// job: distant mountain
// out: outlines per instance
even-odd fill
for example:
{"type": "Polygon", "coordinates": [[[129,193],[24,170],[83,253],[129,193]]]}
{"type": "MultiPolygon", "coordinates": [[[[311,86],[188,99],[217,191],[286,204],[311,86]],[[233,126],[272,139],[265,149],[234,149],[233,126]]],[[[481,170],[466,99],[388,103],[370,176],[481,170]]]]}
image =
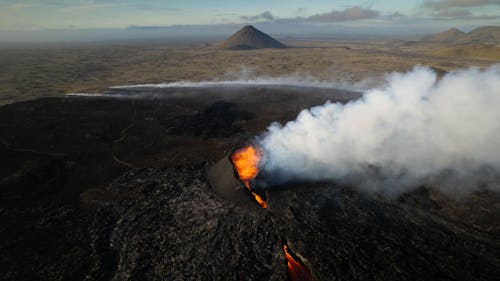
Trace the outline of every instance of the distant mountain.
{"type": "Polygon", "coordinates": [[[286,48],[286,46],[268,35],[258,30],[254,26],[247,25],[242,28],[219,45],[220,48],[234,50],[248,50],[268,48],[286,48]]]}
{"type": "Polygon", "coordinates": [[[427,36],[422,38],[421,41],[425,42],[448,43],[458,43],[462,44],[477,43],[491,43],[496,44],[500,43],[500,26],[486,26],[484,27],[480,27],[473,30],[468,33],[465,33],[455,28],[452,28],[446,31],[439,33],[427,36]]]}
{"type": "Polygon", "coordinates": [[[452,28],[448,30],[440,33],[439,33],[427,36],[423,38],[422,37],[422,41],[431,42],[453,42],[457,40],[466,34],[456,28],[452,28]]]}
{"type": "Polygon", "coordinates": [[[500,26],[486,26],[477,28],[466,34],[457,40],[458,42],[463,43],[500,43],[500,26]]]}

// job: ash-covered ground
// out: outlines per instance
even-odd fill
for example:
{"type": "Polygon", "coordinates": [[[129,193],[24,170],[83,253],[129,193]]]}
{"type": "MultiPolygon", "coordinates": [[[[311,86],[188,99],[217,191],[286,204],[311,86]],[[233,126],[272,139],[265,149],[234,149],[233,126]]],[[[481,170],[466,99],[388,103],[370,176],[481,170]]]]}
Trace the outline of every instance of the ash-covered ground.
{"type": "Polygon", "coordinates": [[[355,188],[327,183],[298,183],[279,186],[267,191],[269,208],[265,210],[256,205],[239,205],[218,196],[209,184],[207,178],[208,169],[232,149],[264,131],[270,122],[292,120],[300,110],[329,100],[345,102],[358,97],[356,93],[323,89],[267,87],[204,88],[165,89],[139,88],[109,90],[107,94],[114,97],[83,97],[49,98],[0,107],[0,193],[0,270],[3,280],[288,280],[287,269],[282,247],[284,243],[304,258],[317,280],[500,280],[500,194],[483,191],[458,200],[448,198],[428,186],[390,199],[357,192],[355,188]]]}

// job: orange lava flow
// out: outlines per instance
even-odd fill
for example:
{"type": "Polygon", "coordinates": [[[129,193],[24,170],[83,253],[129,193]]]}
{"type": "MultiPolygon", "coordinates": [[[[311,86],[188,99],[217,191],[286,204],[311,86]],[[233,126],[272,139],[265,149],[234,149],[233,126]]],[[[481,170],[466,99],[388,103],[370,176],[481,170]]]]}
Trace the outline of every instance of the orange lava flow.
{"type": "Polygon", "coordinates": [[[265,200],[260,196],[251,190],[250,181],[256,177],[259,171],[258,166],[261,156],[260,152],[254,147],[249,145],[234,152],[231,156],[231,161],[232,161],[240,179],[251,193],[262,208],[267,208],[267,204],[265,200]]]}
{"type": "Polygon", "coordinates": [[[285,244],[283,247],[287,264],[289,275],[291,281],[309,281],[313,280],[312,275],[308,268],[297,261],[296,261],[288,250],[287,246],[285,244]]]}
{"type": "Polygon", "coordinates": [[[267,203],[266,201],[262,199],[262,197],[255,193],[251,191],[251,192],[255,199],[262,208],[266,209],[267,207],[267,203]]]}

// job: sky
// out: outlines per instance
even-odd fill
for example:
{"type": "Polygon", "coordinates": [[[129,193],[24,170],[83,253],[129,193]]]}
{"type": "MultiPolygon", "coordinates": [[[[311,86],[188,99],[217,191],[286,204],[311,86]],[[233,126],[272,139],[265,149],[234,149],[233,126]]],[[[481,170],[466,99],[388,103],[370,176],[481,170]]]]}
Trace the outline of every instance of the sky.
{"type": "Polygon", "coordinates": [[[0,34],[5,38],[20,36],[32,36],[41,31],[61,34],[65,31],[86,30],[102,31],[113,29],[143,31],[154,28],[162,28],[179,33],[192,31],[200,33],[213,27],[232,27],[244,24],[253,24],[261,26],[269,26],[272,32],[286,34],[303,32],[307,33],[316,30],[320,33],[326,33],[333,30],[357,30],[366,32],[370,30],[400,33],[407,31],[422,33],[443,30],[452,27],[467,29],[485,25],[500,25],[500,0],[408,0],[404,1],[390,0],[384,1],[370,0],[366,1],[300,0],[277,1],[271,0],[184,0],[180,1],[170,0],[152,0],[148,1],[124,0],[0,0],[0,34]]]}

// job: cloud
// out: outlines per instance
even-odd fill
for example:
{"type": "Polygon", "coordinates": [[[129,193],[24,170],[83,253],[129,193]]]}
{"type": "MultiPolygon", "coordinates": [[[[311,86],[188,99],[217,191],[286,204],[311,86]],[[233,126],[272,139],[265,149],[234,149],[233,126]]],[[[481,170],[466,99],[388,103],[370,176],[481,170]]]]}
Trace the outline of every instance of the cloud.
{"type": "Polygon", "coordinates": [[[299,14],[300,15],[306,13],[307,9],[303,7],[300,7],[295,10],[295,14],[299,14]]]}
{"type": "Polygon", "coordinates": [[[158,10],[177,11],[184,11],[178,8],[168,6],[158,5],[150,3],[146,3],[140,2],[142,3],[128,3],[130,4],[121,3],[120,5],[130,8],[138,10],[158,10]]]}
{"type": "Polygon", "coordinates": [[[92,11],[99,9],[112,7],[117,5],[111,4],[83,4],[81,5],[64,7],[58,10],[61,12],[64,13],[82,13],[92,11]]]}
{"type": "Polygon", "coordinates": [[[468,10],[445,10],[447,11],[442,11],[438,13],[435,14],[436,17],[455,18],[459,17],[459,18],[472,16],[471,15],[471,12],[468,10]]]}
{"type": "Polygon", "coordinates": [[[32,0],[26,0],[22,1],[16,0],[0,0],[0,4],[9,4],[10,2],[10,6],[29,7],[40,7],[45,6],[58,7],[63,7],[73,5],[75,5],[92,4],[96,1],[80,0],[65,0],[36,0],[38,1],[32,0]]]}
{"type": "Polygon", "coordinates": [[[454,8],[476,7],[480,6],[495,5],[500,5],[500,0],[426,0],[422,6],[429,9],[440,10],[454,8]]]}
{"type": "Polygon", "coordinates": [[[181,9],[160,3],[153,3],[134,1],[110,0],[73,0],[69,1],[57,0],[39,0],[37,1],[25,1],[22,3],[15,3],[15,1],[9,1],[13,3],[7,6],[7,10],[15,12],[30,8],[51,8],[64,13],[79,13],[92,11],[104,8],[118,7],[136,10],[162,10],[180,12],[186,12],[181,9]]]}
{"type": "Polygon", "coordinates": [[[408,18],[406,15],[400,13],[400,12],[397,11],[393,13],[386,16],[384,17],[387,19],[393,21],[398,21],[408,18]]]}
{"type": "Polygon", "coordinates": [[[232,17],[237,16],[239,15],[236,13],[219,13],[214,15],[218,17],[229,16],[234,16],[232,17]]]}
{"type": "Polygon", "coordinates": [[[494,15],[483,14],[481,15],[475,15],[470,11],[466,9],[452,9],[450,10],[443,10],[432,14],[433,19],[438,20],[451,20],[449,19],[458,20],[489,20],[500,19],[500,14],[494,15]]]}
{"type": "Polygon", "coordinates": [[[316,22],[335,22],[350,21],[366,19],[374,18],[378,17],[380,13],[374,10],[362,8],[357,6],[347,8],[342,11],[332,11],[328,13],[317,14],[310,16],[306,18],[307,21],[316,22]]]}
{"type": "Polygon", "coordinates": [[[25,3],[16,3],[16,4],[9,5],[7,9],[10,11],[15,12],[20,11],[25,9],[30,8],[34,6],[33,4],[25,3]]]}
{"type": "Polygon", "coordinates": [[[240,19],[250,21],[257,21],[261,20],[270,21],[274,20],[274,17],[270,11],[266,11],[262,13],[254,16],[241,16],[240,19]]]}
{"type": "Polygon", "coordinates": [[[474,16],[470,15],[472,16],[462,18],[462,19],[473,20],[500,20],[500,15],[482,15],[474,16]]]}

